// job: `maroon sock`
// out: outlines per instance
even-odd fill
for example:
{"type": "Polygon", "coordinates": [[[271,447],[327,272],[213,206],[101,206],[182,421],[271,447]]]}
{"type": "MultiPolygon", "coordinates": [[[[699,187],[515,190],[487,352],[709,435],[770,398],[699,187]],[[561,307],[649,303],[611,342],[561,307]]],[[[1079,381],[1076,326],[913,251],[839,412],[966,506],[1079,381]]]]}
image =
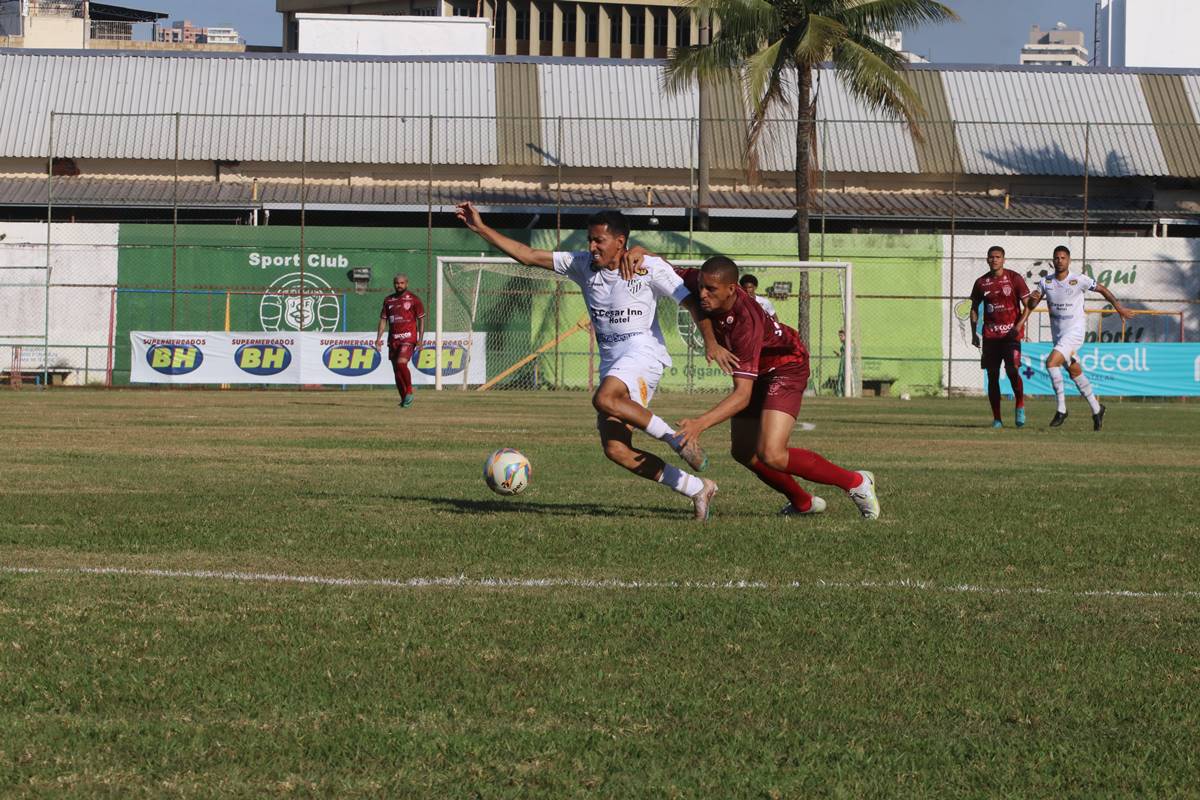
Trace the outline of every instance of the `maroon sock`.
{"type": "Polygon", "coordinates": [[[1007,374],[1013,390],[1016,408],[1020,409],[1024,407],[1023,382],[1019,370],[1014,370],[1007,374]]]}
{"type": "Polygon", "coordinates": [[[811,506],[812,496],[797,483],[792,476],[774,469],[756,460],[749,468],[764,483],[787,497],[794,508],[800,511],[807,511],[811,506]]]}
{"type": "Polygon", "coordinates": [[[1001,420],[1001,393],[999,383],[999,373],[998,369],[994,370],[988,369],[987,389],[988,397],[993,414],[994,420],[1001,420]]]}
{"type": "Polygon", "coordinates": [[[864,480],[858,473],[846,470],[830,462],[815,452],[798,448],[789,448],[789,454],[787,472],[813,482],[836,486],[846,491],[856,487],[864,480]]]}
{"type": "Polygon", "coordinates": [[[406,397],[412,393],[411,374],[407,363],[396,362],[394,371],[398,390],[402,397],[406,397]]]}

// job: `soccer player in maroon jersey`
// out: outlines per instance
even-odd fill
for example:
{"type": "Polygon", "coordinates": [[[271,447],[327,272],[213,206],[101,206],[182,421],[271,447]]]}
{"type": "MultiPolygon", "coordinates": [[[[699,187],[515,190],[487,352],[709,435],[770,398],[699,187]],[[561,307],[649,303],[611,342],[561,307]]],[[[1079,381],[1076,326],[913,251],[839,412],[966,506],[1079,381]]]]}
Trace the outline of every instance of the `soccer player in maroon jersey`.
{"type": "Polygon", "coordinates": [[[971,303],[970,320],[973,345],[981,349],[981,366],[987,373],[987,392],[993,415],[992,428],[1002,428],[999,372],[1002,364],[1013,389],[1015,401],[1015,421],[1017,428],[1025,425],[1023,383],[1020,375],[1021,345],[1024,324],[1030,312],[1024,305],[1030,291],[1021,275],[1005,268],[1005,250],[998,245],[990,247],[986,256],[990,271],[975,281],[970,298],[971,303]],[[984,305],[984,320],[982,346],[978,331],[979,307],[984,305]]]}
{"type": "Polygon", "coordinates": [[[401,398],[401,406],[407,408],[413,404],[413,389],[409,363],[415,350],[423,339],[425,311],[419,298],[408,289],[408,277],[403,274],[396,274],[393,284],[395,292],[384,299],[375,344],[376,350],[380,349],[384,333],[388,332],[388,354],[393,367],[395,383],[401,398]]]}
{"type": "Polygon", "coordinates": [[[871,472],[845,470],[810,450],[787,447],[809,378],[809,354],[797,331],[768,317],[761,307],[738,284],[738,268],[732,260],[721,255],[708,259],[700,269],[677,270],[712,321],[716,340],[739,360],[733,374],[734,389],[709,411],[693,419],[683,420],[676,432],[689,441],[715,425],[731,419],[731,452],[735,459],[753,472],[761,481],[787,497],[790,503],[781,511],[784,515],[821,513],[827,507],[824,500],[808,493],[792,476],[818,483],[836,486],[847,492],[865,519],[878,519],[880,509],[871,472]]]}

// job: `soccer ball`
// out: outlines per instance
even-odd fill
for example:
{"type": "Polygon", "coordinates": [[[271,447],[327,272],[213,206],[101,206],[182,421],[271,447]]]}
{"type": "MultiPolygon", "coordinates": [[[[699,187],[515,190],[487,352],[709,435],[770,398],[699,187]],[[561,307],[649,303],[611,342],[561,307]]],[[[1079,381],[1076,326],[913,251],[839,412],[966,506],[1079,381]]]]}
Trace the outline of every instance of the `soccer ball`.
{"type": "Polygon", "coordinates": [[[529,461],[523,454],[513,448],[502,448],[489,455],[485,461],[483,471],[484,480],[492,491],[502,495],[513,495],[521,493],[527,486],[530,478],[531,468],[529,461]]]}

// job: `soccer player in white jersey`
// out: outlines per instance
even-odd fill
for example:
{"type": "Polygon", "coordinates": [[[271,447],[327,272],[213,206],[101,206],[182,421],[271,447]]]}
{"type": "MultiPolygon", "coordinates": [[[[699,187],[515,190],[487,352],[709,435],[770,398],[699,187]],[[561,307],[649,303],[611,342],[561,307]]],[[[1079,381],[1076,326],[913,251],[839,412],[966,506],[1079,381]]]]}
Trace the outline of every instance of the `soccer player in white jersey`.
{"type": "Polygon", "coordinates": [[[753,298],[771,320],[778,322],[778,317],[772,302],[765,296],[757,294],[758,284],[758,280],[755,275],[746,273],[740,278],[739,285],[749,296],[753,298]]]}
{"type": "Polygon", "coordinates": [[[1056,412],[1049,425],[1053,427],[1061,426],[1067,417],[1062,369],[1065,365],[1081,395],[1086,399],[1092,412],[1094,431],[1101,431],[1106,407],[1098,401],[1077,357],[1077,351],[1083,345],[1086,323],[1084,296],[1086,292],[1094,291],[1102,295],[1123,319],[1129,319],[1134,315],[1123,307],[1109,290],[1089,276],[1070,271],[1070,250],[1061,244],[1053,251],[1054,275],[1041,278],[1027,301],[1028,309],[1022,320],[1045,298],[1047,302],[1054,345],[1046,363],[1057,401],[1056,412]]]}
{"type": "Polygon", "coordinates": [[[688,309],[704,335],[708,352],[727,371],[733,367],[730,354],[716,343],[711,324],[674,270],[659,258],[647,258],[627,280],[619,273],[630,231],[623,215],[614,211],[601,212],[588,219],[588,251],[556,252],[536,249],[501,234],[485,224],[477,209],[468,201],[458,205],[457,217],[472,231],[516,261],[560,273],[580,286],[590,315],[600,355],[601,382],[593,397],[604,453],[610,460],[642,477],[661,483],[693,500],[696,519],[707,520],[716,482],[695,476],[633,446],[631,430],[635,427],[671,446],[694,470],[703,470],[708,460],[696,442],[686,443],[665,421],[647,409],[664,369],[672,364],[657,321],[657,298],[670,297],[688,309]]]}

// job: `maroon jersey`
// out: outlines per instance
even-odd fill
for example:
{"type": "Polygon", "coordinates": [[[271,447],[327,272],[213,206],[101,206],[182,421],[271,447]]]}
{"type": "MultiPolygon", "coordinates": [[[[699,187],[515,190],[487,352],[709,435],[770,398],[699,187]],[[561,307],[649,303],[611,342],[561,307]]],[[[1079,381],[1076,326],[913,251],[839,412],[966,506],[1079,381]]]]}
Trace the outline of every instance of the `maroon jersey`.
{"type": "Polygon", "coordinates": [[[1005,268],[999,277],[993,277],[990,271],[976,280],[971,293],[971,307],[974,308],[983,302],[984,312],[983,339],[1021,338],[1021,332],[1013,329],[1022,312],[1022,301],[1029,296],[1030,291],[1021,275],[1005,268]]]}
{"type": "Polygon", "coordinates": [[[386,297],[383,303],[380,318],[388,320],[390,337],[398,337],[406,334],[411,338],[417,331],[418,320],[424,319],[425,312],[422,304],[418,297],[410,291],[406,290],[401,293],[394,293],[386,297]]]}
{"type": "MultiPolygon", "coordinates": [[[[809,354],[797,331],[770,318],[756,301],[739,287],[736,287],[734,306],[726,312],[710,316],[718,342],[735,355],[740,363],[732,375],[756,379],[761,374],[771,373],[783,367],[808,368],[809,354]]],[[[700,273],[698,269],[676,269],[691,293],[698,298],[700,273]]]]}

